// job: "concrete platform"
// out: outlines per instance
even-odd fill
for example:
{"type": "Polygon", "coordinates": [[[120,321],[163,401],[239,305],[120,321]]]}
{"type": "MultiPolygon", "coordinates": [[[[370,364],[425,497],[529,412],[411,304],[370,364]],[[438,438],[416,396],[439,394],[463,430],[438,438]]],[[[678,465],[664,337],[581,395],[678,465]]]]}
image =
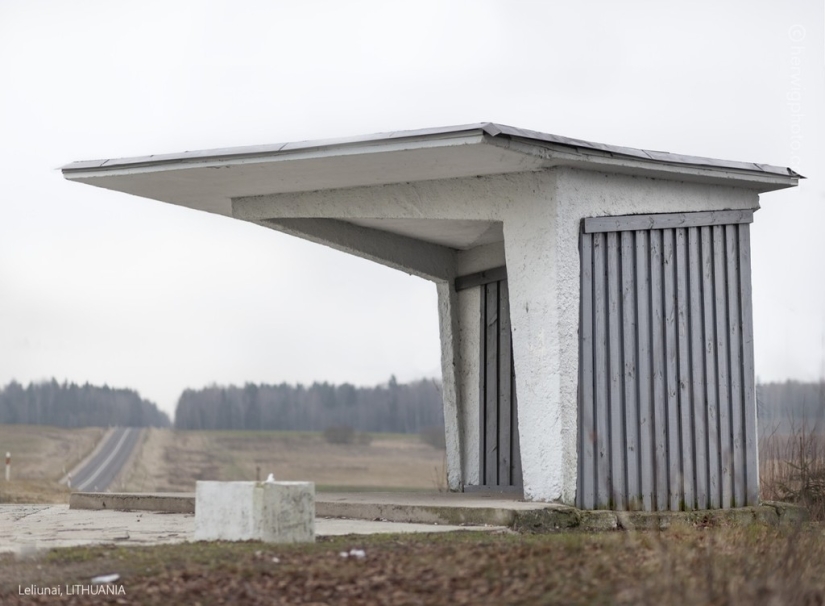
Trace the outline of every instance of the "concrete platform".
{"type": "Polygon", "coordinates": [[[195,508],[195,493],[111,493],[73,492],[70,496],[69,508],[74,509],[132,511],[151,511],[169,513],[185,513],[194,514],[195,508]]]}
{"type": "MultiPolygon", "coordinates": [[[[802,508],[789,504],[766,502],[759,506],[733,509],[685,512],[639,512],[585,511],[556,503],[525,502],[507,494],[386,492],[382,493],[316,493],[316,517],[368,520],[402,523],[465,526],[501,526],[524,532],[551,532],[564,529],[599,530],[665,529],[674,526],[748,525],[753,522],[771,525],[793,523],[807,519],[807,512],[802,508]]],[[[74,509],[195,512],[195,497],[193,493],[146,494],[128,493],[72,493],[69,506],[74,509]]]]}
{"type": "MultiPolygon", "coordinates": [[[[69,509],[68,505],[0,505],[0,553],[12,553],[23,556],[32,556],[52,548],[95,544],[152,545],[193,541],[195,525],[194,513],[169,513],[146,511],[129,511],[69,509]]],[[[379,521],[315,518],[315,532],[317,536],[355,535],[389,533],[423,533],[465,531],[466,527],[450,525],[396,523],[379,521]]],[[[473,527],[477,530],[508,532],[505,527],[473,527]]]]}

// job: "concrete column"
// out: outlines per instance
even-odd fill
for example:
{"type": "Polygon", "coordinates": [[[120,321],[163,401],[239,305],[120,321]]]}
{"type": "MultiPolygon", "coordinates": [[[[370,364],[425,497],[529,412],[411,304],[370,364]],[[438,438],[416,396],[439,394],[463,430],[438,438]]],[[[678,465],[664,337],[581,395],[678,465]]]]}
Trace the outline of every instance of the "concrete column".
{"type": "Polygon", "coordinates": [[[462,471],[464,467],[462,460],[462,437],[461,416],[459,407],[462,400],[457,375],[460,359],[460,332],[458,308],[458,297],[453,282],[436,282],[438,298],[442,375],[442,392],[446,438],[447,478],[448,486],[451,491],[458,491],[462,489],[465,482],[462,471]]]}
{"type": "Polygon", "coordinates": [[[576,373],[576,350],[562,349],[560,335],[568,331],[559,323],[568,316],[559,312],[558,279],[560,264],[578,262],[578,257],[561,259],[558,254],[556,231],[555,202],[550,196],[529,201],[504,222],[505,252],[507,262],[519,422],[520,441],[525,499],[536,501],[560,501],[573,505],[575,496],[576,432],[576,401],[563,400],[561,388],[562,375],[569,372],[576,373]]]}

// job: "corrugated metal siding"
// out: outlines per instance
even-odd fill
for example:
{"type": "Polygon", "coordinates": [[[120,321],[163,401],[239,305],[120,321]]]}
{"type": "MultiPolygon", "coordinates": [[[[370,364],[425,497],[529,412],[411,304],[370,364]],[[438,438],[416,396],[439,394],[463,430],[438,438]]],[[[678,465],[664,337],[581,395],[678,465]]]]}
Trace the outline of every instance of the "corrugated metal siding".
{"type": "MultiPolygon", "coordinates": [[[[688,221],[689,227],[638,229],[638,217],[612,217],[610,232],[594,224],[581,235],[581,285],[578,506],[585,509],[616,509],[669,510],[723,508],[757,504],[758,486],[750,273],[749,214],[738,219],[728,216],[688,221]]],[[[650,215],[657,219],[649,225],[668,225],[667,215],[650,215]]]]}

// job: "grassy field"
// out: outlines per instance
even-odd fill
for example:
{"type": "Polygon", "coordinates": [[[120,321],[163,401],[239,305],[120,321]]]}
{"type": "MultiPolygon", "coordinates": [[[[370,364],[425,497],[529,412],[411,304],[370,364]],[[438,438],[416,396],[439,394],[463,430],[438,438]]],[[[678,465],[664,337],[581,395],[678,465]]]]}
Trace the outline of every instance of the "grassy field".
{"type": "Polygon", "coordinates": [[[264,479],[272,472],[278,480],[314,481],[320,490],[436,490],[445,488],[444,452],[422,442],[417,435],[401,434],[373,434],[371,444],[328,444],[320,433],[304,432],[180,431],[164,429],[147,430],[137,462],[124,483],[124,490],[135,492],[160,491],[194,491],[196,480],[213,480],[232,481],[264,479]]]}
{"type": "Polygon", "coordinates": [[[0,454],[12,453],[12,480],[7,486],[4,481],[4,475],[0,475],[0,502],[67,502],[69,491],[56,482],[92,451],[105,432],[105,428],[90,428],[72,429],[35,425],[0,425],[0,454]]]}
{"type": "MultiPolygon", "coordinates": [[[[141,604],[504,604],[669,604],[751,605],[820,604],[825,603],[825,535],[820,524],[796,528],[774,529],[760,526],[652,532],[565,533],[535,536],[475,532],[421,535],[379,535],[322,539],[314,545],[281,546],[258,543],[196,543],[150,547],[101,547],[57,549],[36,560],[16,560],[8,556],[0,557],[0,602],[8,604],[30,603],[18,587],[87,584],[94,575],[119,573],[124,592],[118,603],[141,604]],[[355,548],[364,549],[365,558],[341,557],[340,553],[355,548]]],[[[42,603],[69,603],[69,596],[43,598],[42,603]]],[[[74,604],[99,603],[89,596],[74,596],[74,604]]]]}

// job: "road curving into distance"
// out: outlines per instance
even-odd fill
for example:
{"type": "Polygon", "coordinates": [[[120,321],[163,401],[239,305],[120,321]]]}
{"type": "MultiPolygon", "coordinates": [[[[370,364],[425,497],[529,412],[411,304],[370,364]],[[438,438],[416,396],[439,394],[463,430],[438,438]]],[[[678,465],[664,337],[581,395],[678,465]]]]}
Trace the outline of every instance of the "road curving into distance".
{"type": "Polygon", "coordinates": [[[104,492],[109,488],[128,461],[139,440],[141,433],[141,428],[125,428],[119,427],[114,430],[100,449],[83,467],[72,474],[70,485],[73,491],[84,492],[104,492]]]}

